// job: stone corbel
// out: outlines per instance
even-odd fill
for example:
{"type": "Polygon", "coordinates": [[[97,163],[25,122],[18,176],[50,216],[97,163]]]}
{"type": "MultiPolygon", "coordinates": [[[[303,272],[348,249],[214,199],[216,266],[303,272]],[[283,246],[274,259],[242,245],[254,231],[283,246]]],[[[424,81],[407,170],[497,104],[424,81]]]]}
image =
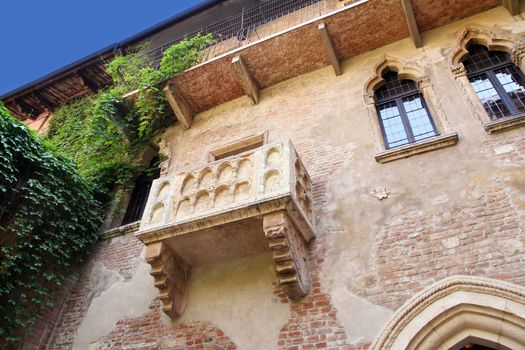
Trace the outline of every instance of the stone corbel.
{"type": "Polygon", "coordinates": [[[452,72],[455,78],[466,77],[467,75],[466,69],[462,63],[459,63],[452,67],[452,72]]]}
{"type": "Polygon", "coordinates": [[[305,240],[291,221],[285,211],[279,211],[264,216],[263,221],[263,228],[272,253],[279,284],[290,299],[294,300],[305,296],[310,292],[311,286],[308,263],[308,250],[305,240]]]}
{"type": "Polygon", "coordinates": [[[155,287],[159,289],[160,293],[159,297],[163,305],[163,311],[172,318],[176,318],[180,316],[186,307],[186,291],[191,269],[182,259],[175,254],[162,242],[156,242],[147,246],[146,260],[152,267],[150,274],[155,278],[155,287]]]}

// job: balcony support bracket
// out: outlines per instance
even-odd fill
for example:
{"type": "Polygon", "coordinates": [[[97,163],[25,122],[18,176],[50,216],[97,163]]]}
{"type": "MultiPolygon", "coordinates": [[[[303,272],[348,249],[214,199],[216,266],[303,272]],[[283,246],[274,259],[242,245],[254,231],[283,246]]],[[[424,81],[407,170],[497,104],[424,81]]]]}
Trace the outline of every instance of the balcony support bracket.
{"type": "Polygon", "coordinates": [[[422,47],[422,42],[418,27],[416,22],[412,5],[410,0],[401,0],[402,5],[410,36],[413,42],[415,47],[418,48],[422,47]]]}
{"type": "Polygon", "coordinates": [[[191,269],[184,261],[170,250],[164,242],[155,242],[147,246],[146,260],[151,266],[151,270],[150,274],[154,277],[155,283],[155,287],[159,289],[160,293],[159,297],[162,302],[163,311],[172,318],[178,318],[182,313],[186,306],[186,292],[191,269]]]}
{"type": "Polygon", "coordinates": [[[176,117],[179,122],[184,128],[189,129],[191,125],[194,113],[184,98],[174,86],[171,82],[168,82],[163,89],[165,96],[169,103],[176,117]]]}
{"type": "Polygon", "coordinates": [[[279,283],[283,290],[290,299],[294,300],[305,296],[309,293],[311,286],[308,264],[308,249],[305,241],[303,237],[289,218],[285,210],[264,215],[263,222],[263,228],[271,250],[279,283]]]}
{"type": "Polygon", "coordinates": [[[328,55],[336,76],[342,75],[342,70],[341,66],[340,61],[337,56],[332,42],[328,33],[326,25],[323,23],[318,24],[318,29],[326,51],[328,55]]]}
{"type": "Polygon", "coordinates": [[[240,55],[237,55],[231,60],[239,80],[246,94],[250,99],[253,105],[257,104],[259,101],[259,89],[257,83],[254,79],[240,55]]]}

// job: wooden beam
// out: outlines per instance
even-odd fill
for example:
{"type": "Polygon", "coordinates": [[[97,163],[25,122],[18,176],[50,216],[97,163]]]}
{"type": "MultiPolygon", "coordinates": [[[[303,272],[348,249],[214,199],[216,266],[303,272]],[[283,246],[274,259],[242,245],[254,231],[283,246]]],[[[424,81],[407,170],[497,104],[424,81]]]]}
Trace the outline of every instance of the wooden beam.
{"type": "Polygon", "coordinates": [[[247,96],[251,99],[253,105],[259,103],[259,89],[255,81],[252,76],[241,57],[238,55],[232,59],[232,63],[239,79],[247,96]]]}
{"type": "Polygon", "coordinates": [[[16,109],[17,106],[20,110],[21,109],[19,106],[13,103],[8,104],[7,102],[5,105],[8,110],[18,119],[23,121],[24,120],[28,119],[28,116],[21,113],[22,112],[16,109]]]}
{"type": "Polygon", "coordinates": [[[93,92],[99,91],[98,90],[98,85],[91,80],[82,70],[80,70],[77,72],[84,84],[86,86],[93,92]]]}
{"type": "Polygon", "coordinates": [[[503,0],[503,5],[512,16],[516,16],[516,15],[520,14],[520,9],[519,0],[503,0]]]}
{"type": "Polygon", "coordinates": [[[34,118],[35,116],[35,108],[31,105],[29,104],[21,98],[18,98],[14,100],[14,102],[15,104],[20,107],[21,113],[25,114],[26,115],[30,118],[34,118]]]}
{"type": "Polygon", "coordinates": [[[415,18],[411,2],[410,0],[401,0],[410,36],[416,48],[422,47],[422,42],[415,18]]]}
{"type": "Polygon", "coordinates": [[[183,97],[171,83],[167,83],[163,89],[165,95],[177,119],[182,126],[187,129],[190,128],[194,114],[190,107],[183,97]]]}
{"type": "Polygon", "coordinates": [[[51,111],[57,106],[49,100],[49,99],[44,96],[43,95],[40,91],[36,90],[32,92],[34,93],[33,94],[36,99],[40,101],[40,102],[44,107],[50,111],[51,111]]]}
{"type": "Polygon", "coordinates": [[[323,23],[318,24],[318,29],[326,51],[328,55],[336,75],[337,76],[341,75],[342,73],[340,62],[336,54],[334,49],[333,44],[328,33],[326,25],[323,23]]]}

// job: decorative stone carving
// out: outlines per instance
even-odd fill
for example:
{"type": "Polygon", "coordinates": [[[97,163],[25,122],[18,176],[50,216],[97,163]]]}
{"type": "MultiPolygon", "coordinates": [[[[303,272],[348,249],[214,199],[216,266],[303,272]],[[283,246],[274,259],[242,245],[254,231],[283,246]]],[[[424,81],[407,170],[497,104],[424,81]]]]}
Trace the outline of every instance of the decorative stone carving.
{"type": "Polygon", "coordinates": [[[178,276],[175,283],[168,284],[170,273],[189,274],[189,266],[197,266],[271,250],[273,254],[279,281],[290,298],[294,299],[306,295],[310,289],[307,258],[307,243],[315,237],[314,214],[311,179],[291,142],[282,142],[263,146],[240,154],[209,163],[202,167],[162,177],[153,182],[139,231],[135,235],[152,250],[148,260],[153,265],[167,312],[172,317],[177,317],[183,310],[183,298],[185,285],[178,276]],[[159,272],[159,265],[165,266],[159,272]]]}
{"type": "Polygon", "coordinates": [[[507,31],[495,28],[475,27],[469,27],[462,32],[457,41],[450,57],[450,62],[451,68],[460,90],[475,117],[482,123],[487,133],[492,133],[523,125],[525,120],[523,115],[507,117],[494,121],[491,120],[479,100],[468,79],[466,70],[462,62],[468,54],[468,46],[473,43],[482,45],[491,50],[507,52],[510,56],[515,65],[523,71],[525,70],[525,42],[520,38],[507,31]]]}
{"type": "Polygon", "coordinates": [[[162,242],[157,242],[147,246],[146,260],[152,267],[150,274],[155,278],[155,287],[159,289],[164,312],[172,318],[180,317],[186,306],[185,296],[190,272],[190,267],[180,258],[176,254],[172,253],[166,245],[162,242]]]}
{"type": "Polygon", "coordinates": [[[169,168],[171,161],[172,156],[171,147],[170,143],[166,141],[163,138],[159,144],[159,154],[163,155],[164,160],[159,164],[160,172],[160,176],[165,176],[168,174],[169,168]]]}
{"type": "Polygon", "coordinates": [[[507,31],[495,28],[477,27],[467,27],[460,35],[452,52],[450,61],[453,68],[460,66],[462,66],[462,62],[468,54],[468,46],[473,43],[485,46],[490,50],[503,51],[509,53],[512,59],[517,66],[521,68],[523,58],[525,57],[525,43],[518,37],[507,31]]]}
{"type": "Polygon", "coordinates": [[[290,221],[285,212],[283,211],[269,214],[264,217],[263,226],[266,238],[268,239],[270,248],[272,251],[280,286],[290,299],[295,299],[303,297],[309,293],[311,286],[308,265],[308,253],[305,240],[297,231],[297,230],[290,221]]]}
{"type": "Polygon", "coordinates": [[[374,91],[383,84],[384,80],[382,74],[385,69],[390,69],[398,73],[398,76],[402,79],[416,80],[425,78],[427,75],[422,67],[418,64],[407,62],[399,58],[385,55],[374,67],[373,73],[366,83],[364,88],[365,94],[365,102],[374,104],[373,95],[374,97],[374,91]],[[370,97],[372,97],[372,101],[370,101],[370,97]]]}
{"type": "Polygon", "coordinates": [[[387,199],[391,192],[389,188],[385,187],[377,187],[370,192],[370,195],[380,200],[387,199]]]}
{"type": "Polygon", "coordinates": [[[455,346],[469,337],[481,336],[480,338],[508,348],[525,348],[525,288],[506,282],[482,277],[457,275],[446,278],[428,287],[409,300],[393,314],[390,320],[382,329],[371,345],[371,350],[426,350],[459,348],[455,346]]]}
{"type": "Polygon", "coordinates": [[[365,91],[364,99],[367,106],[370,122],[374,131],[374,141],[376,148],[376,160],[381,163],[407,157],[420,153],[455,144],[457,140],[457,134],[453,132],[447,118],[444,110],[434,89],[429,76],[419,64],[405,61],[401,59],[389,56],[384,56],[375,66],[373,72],[364,87],[365,91]],[[407,79],[415,81],[419,89],[425,100],[433,120],[440,135],[430,140],[435,140],[430,148],[426,143],[418,146],[419,142],[405,146],[405,152],[398,154],[396,150],[387,150],[384,144],[382,132],[380,123],[375,106],[374,91],[382,85],[384,81],[382,75],[386,68],[396,72],[401,79],[407,79]],[[449,142],[438,141],[436,140],[445,136],[449,141],[455,137],[455,141],[449,142]],[[388,156],[392,152],[396,154],[392,157],[388,156]]]}

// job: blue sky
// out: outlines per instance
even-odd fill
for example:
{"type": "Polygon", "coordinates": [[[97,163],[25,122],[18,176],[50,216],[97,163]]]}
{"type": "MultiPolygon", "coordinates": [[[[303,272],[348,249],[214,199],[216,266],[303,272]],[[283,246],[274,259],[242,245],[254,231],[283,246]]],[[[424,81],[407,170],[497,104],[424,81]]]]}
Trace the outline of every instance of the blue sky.
{"type": "Polygon", "coordinates": [[[21,86],[107,46],[124,39],[201,2],[201,0],[147,0],[143,1],[131,0],[85,0],[81,1],[49,0],[6,0],[2,2],[0,17],[0,33],[2,37],[2,50],[0,50],[0,95],[21,86]]]}

